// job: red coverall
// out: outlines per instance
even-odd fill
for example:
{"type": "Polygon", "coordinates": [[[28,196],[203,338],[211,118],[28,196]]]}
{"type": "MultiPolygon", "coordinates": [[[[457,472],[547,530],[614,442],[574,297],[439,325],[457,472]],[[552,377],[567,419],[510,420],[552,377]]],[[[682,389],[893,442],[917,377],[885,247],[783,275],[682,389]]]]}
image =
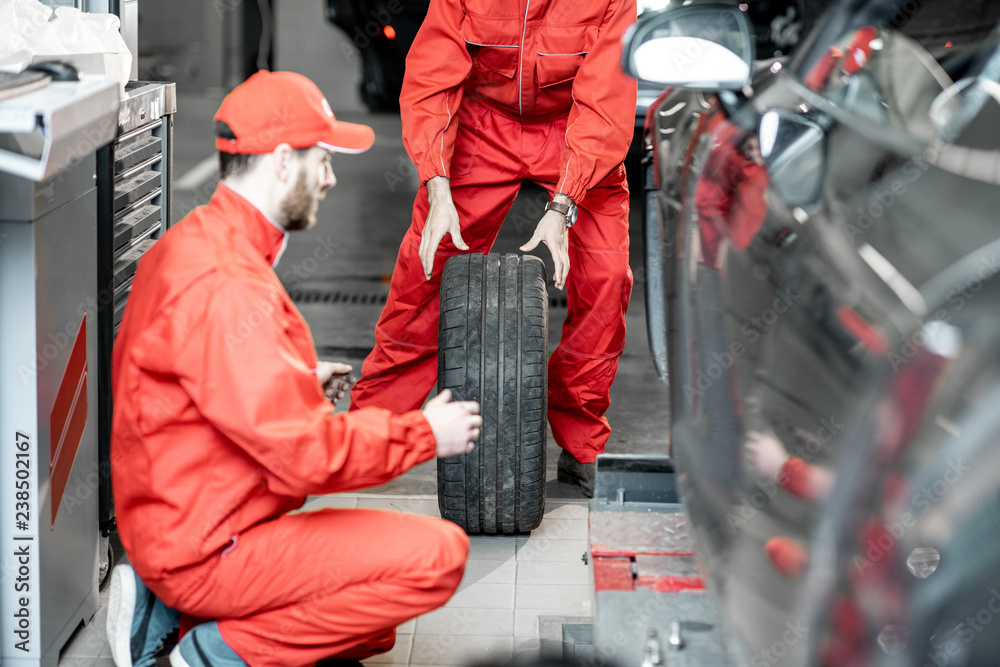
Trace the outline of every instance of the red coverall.
{"type": "MultiPolygon", "coordinates": [[[[436,176],[448,176],[464,239],[472,252],[488,253],[524,179],[536,181],[550,193],[565,193],[578,205],[579,219],[569,231],[568,311],[560,344],[549,361],[549,419],[556,441],[580,462],[592,462],[603,449],[611,431],[604,415],[610,403],[609,392],[625,342],[625,317],[633,280],[628,264],[628,191],[622,163],[633,133],[637,83],[623,74],[620,65],[622,35],[637,15],[635,0],[434,0],[409,53],[401,98],[404,143],[417,168],[421,184],[436,176]]],[[[363,364],[361,381],[352,389],[352,408],[376,405],[398,411],[420,407],[435,382],[440,278],[447,258],[459,253],[449,236],[438,246],[431,280],[425,281],[417,250],[429,207],[425,185],[416,196],[411,226],[402,242],[392,278],[389,298],[376,327],[376,347],[363,364]]]]}
{"type": "Polygon", "coordinates": [[[767,212],[766,192],[769,185],[769,177],[763,164],[748,156],[747,141],[756,141],[754,135],[747,136],[738,126],[722,120],[718,115],[712,121],[712,147],[696,185],[695,202],[699,218],[699,230],[702,261],[705,265],[721,269],[719,252],[723,240],[728,241],[734,250],[741,252],[746,250],[759,230],[767,212]]]}
{"type": "Polygon", "coordinates": [[[397,416],[380,409],[335,414],[315,374],[317,359],[310,332],[270,266],[283,247],[285,234],[242,197],[221,184],[207,207],[201,207],[165,234],[141,261],[114,350],[113,484],[120,538],[137,573],[164,603],[191,617],[216,619],[224,640],[250,665],[309,665],[332,654],[354,655],[385,651],[393,645],[395,626],[446,603],[461,581],[468,552],[467,536],[454,524],[433,518],[371,510],[331,510],[291,514],[309,495],[345,491],[385,482],[436,455],[436,439],[420,411],[397,416]]]}

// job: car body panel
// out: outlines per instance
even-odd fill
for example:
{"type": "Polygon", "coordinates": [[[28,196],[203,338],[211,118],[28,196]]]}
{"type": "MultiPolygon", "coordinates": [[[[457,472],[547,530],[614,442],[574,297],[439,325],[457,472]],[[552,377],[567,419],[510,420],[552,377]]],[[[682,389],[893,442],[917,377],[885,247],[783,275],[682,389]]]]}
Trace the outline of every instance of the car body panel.
{"type": "Polygon", "coordinates": [[[764,63],[746,99],[723,98],[704,91],[674,89],[658,98],[646,118],[648,273],[657,275],[647,301],[664,304],[650,334],[667,346],[654,351],[658,370],[665,362],[671,386],[672,444],[680,491],[735,653],[747,665],[822,665],[995,664],[1000,646],[976,615],[989,608],[1000,571],[1000,535],[993,500],[1000,478],[984,470],[998,457],[986,443],[997,436],[1000,285],[996,282],[1000,183],[991,170],[997,156],[1000,103],[969,95],[958,104],[974,119],[958,133],[942,138],[929,113],[947,99],[954,78],[988,72],[996,41],[974,48],[994,28],[996,2],[974,18],[948,22],[945,3],[928,3],[913,16],[892,23],[901,5],[857,1],[837,3],[805,40],[805,55],[764,63]],[[770,112],[780,131],[762,135],[760,120],[770,112]],[[778,148],[765,159],[759,147],[763,135],[778,148]]]}

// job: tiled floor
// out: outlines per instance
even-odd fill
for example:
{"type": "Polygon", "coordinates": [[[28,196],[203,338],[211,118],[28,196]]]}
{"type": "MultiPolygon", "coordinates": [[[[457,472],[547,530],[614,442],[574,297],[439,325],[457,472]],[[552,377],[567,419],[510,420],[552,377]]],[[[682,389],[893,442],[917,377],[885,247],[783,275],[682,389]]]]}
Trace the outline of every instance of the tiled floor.
{"type": "MultiPolygon", "coordinates": [[[[437,666],[503,662],[517,656],[529,658],[539,655],[539,617],[590,617],[591,595],[589,568],[581,558],[586,550],[587,526],[587,503],[582,499],[548,501],[542,526],[526,536],[471,536],[471,548],[465,576],[455,596],[442,608],[399,626],[396,646],[391,652],[365,660],[365,664],[384,665],[437,666]]],[[[303,510],[328,507],[351,508],[379,508],[439,517],[436,496],[399,496],[361,493],[316,497],[309,500],[303,510]]],[[[113,663],[104,638],[107,591],[101,596],[101,607],[89,626],[82,628],[64,650],[59,667],[111,667],[113,663]]]]}
{"type": "MultiPolygon", "coordinates": [[[[549,502],[542,525],[528,536],[473,536],[465,576],[455,596],[442,608],[401,626],[396,647],[389,653],[366,660],[366,664],[417,665],[467,665],[484,661],[502,661],[521,654],[537,655],[539,648],[538,616],[589,616],[591,603],[588,567],[581,558],[586,550],[587,528],[587,504],[582,500],[549,502]]],[[[312,499],[307,506],[313,508],[332,506],[387,509],[439,516],[436,497],[379,496],[362,494],[354,496],[335,496],[312,499]]]]}

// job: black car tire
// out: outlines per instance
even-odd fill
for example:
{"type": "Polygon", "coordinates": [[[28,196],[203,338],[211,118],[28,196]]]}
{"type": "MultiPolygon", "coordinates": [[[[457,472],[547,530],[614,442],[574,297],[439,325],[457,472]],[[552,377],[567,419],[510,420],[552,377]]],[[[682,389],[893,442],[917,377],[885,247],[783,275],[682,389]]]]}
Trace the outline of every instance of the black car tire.
{"type": "Polygon", "coordinates": [[[473,452],[438,460],[438,499],[441,515],[472,534],[512,534],[528,532],[539,526],[544,512],[548,330],[548,305],[543,262],[533,256],[468,254],[452,257],[444,269],[440,299],[438,389],[450,389],[456,399],[479,401],[483,418],[482,432],[473,452]]]}

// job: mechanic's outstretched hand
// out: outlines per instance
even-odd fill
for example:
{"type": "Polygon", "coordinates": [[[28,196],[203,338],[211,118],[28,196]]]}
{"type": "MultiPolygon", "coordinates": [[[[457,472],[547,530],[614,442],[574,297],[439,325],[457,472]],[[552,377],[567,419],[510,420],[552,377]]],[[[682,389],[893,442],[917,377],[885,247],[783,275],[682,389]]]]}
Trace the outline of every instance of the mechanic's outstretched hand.
{"type": "Polygon", "coordinates": [[[744,445],[749,462],[756,473],[767,480],[778,481],[783,467],[790,457],[789,453],[779,438],[772,432],[763,432],[751,431],[746,433],[744,445]]]}
{"type": "Polygon", "coordinates": [[[553,281],[556,288],[561,290],[564,288],[570,267],[570,262],[568,252],[568,230],[564,216],[556,211],[547,211],[540,220],[531,239],[519,249],[525,253],[536,248],[540,242],[544,242],[551,253],[554,264],[554,270],[553,281]]]}
{"type": "Polygon", "coordinates": [[[450,234],[455,247],[461,250],[469,250],[468,246],[462,239],[458,215],[451,196],[449,179],[437,175],[426,182],[429,205],[429,212],[422,231],[419,254],[426,280],[431,279],[436,251],[444,236],[450,234]]]}
{"type": "Polygon", "coordinates": [[[446,389],[428,401],[423,410],[424,415],[430,425],[437,440],[437,456],[441,458],[471,452],[481,432],[482,418],[479,414],[480,406],[476,401],[451,401],[451,390],[446,389]]]}
{"type": "Polygon", "coordinates": [[[319,361],[316,368],[317,377],[323,387],[325,397],[335,405],[358,378],[351,375],[352,366],[344,363],[319,361]]]}

